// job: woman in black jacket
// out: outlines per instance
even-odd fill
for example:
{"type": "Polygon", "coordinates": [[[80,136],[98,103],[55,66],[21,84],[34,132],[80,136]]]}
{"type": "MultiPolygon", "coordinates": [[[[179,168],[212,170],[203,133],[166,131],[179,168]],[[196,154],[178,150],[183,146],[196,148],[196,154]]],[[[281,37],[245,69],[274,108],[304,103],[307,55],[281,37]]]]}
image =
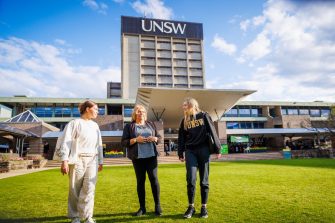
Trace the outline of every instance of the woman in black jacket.
{"type": "Polygon", "coordinates": [[[157,170],[158,165],[157,158],[158,153],[157,150],[157,145],[160,141],[161,137],[158,132],[154,123],[147,121],[147,110],[141,105],[135,105],[132,115],[132,122],[126,125],[123,131],[122,142],[123,146],[127,147],[127,155],[132,161],[136,176],[137,182],[137,192],[140,205],[139,210],[135,214],[135,216],[140,216],[146,213],[145,198],[145,186],[146,174],[147,172],[150,182],[155,205],[155,214],[159,216],[163,213],[160,204],[160,186],[158,181],[157,170]]]}
{"type": "Polygon", "coordinates": [[[183,104],[184,118],[180,125],[178,137],[178,154],[179,158],[182,162],[186,161],[187,179],[187,190],[189,206],[183,217],[186,218],[191,218],[194,213],[195,213],[194,200],[196,184],[196,179],[197,171],[199,169],[201,193],[201,199],[202,205],[200,215],[203,219],[208,217],[207,207],[206,207],[208,198],[209,186],[209,161],[210,157],[209,140],[209,135],[214,140],[214,147],[217,158],[221,157],[220,151],[221,145],[213,123],[210,117],[207,113],[201,111],[197,101],[192,98],[186,98],[183,104]]]}

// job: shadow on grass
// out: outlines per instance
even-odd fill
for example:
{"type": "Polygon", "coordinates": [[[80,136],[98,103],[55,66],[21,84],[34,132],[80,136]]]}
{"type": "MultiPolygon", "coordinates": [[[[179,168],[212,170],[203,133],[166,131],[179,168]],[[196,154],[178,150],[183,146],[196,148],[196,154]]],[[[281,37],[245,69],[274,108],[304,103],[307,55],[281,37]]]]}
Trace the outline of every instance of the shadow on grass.
{"type": "Polygon", "coordinates": [[[161,222],[168,219],[175,219],[173,220],[183,219],[183,215],[181,214],[176,214],[157,216],[153,213],[155,212],[147,212],[147,214],[137,217],[133,216],[133,213],[125,213],[105,214],[99,214],[95,215],[95,218],[97,218],[97,222],[101,223],[120,222],[147,222],[150,220],[158,222],[161,222]]]}
{"type": "MultiPolygon", "coordinates": [[[[133,213],[126,213],[104,214],[100,214],[94,215],[94,219],[95,217],[99,223],[121,222],[146,222],[150,220],[158,222],[164,221],[164,219],[175,219],[175,220],[179,219],[183,219],[183,218],[182,214],[168,215],[157,216],[152,212],[147,212],[147,214],[142,216],[138,217],[133,216],[133,213]]],[[[20,223],[41,222],[70,222],[70,219],[64,216],[54,216],[52,217],[28,218],[16,218],[4,219],[0,219],[0,223],[20,223]]]]}
{"type": "MultiPolygon", "coordinates": [[[[256,164],[273,165],[290,166],[303,167],[320,168],[324,168],[335,169],[335,159],[323,158],[307,158],[305,159],[297,159],[277,160],[247,160],[233,161],[229,161],[229,163],[248,164],[256,164]]],[[[220,162],[215,162],[218,163],[220,162]]]]}

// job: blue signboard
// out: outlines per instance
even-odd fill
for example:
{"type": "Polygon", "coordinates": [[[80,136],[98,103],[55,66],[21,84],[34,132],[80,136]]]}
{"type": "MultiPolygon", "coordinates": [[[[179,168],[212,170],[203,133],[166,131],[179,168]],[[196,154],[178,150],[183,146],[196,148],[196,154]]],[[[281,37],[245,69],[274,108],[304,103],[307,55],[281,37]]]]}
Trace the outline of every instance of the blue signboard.
{"type": "Polygon", "coordinates": [[[121,33],[132,34],[144,34],[151,35],[168,36],[182,38],[203,39],[203,29],[201,23],[195,23],[175,21],[167,20],[153,19],[145,18],[133,17],[121,16],[121,33]]]}

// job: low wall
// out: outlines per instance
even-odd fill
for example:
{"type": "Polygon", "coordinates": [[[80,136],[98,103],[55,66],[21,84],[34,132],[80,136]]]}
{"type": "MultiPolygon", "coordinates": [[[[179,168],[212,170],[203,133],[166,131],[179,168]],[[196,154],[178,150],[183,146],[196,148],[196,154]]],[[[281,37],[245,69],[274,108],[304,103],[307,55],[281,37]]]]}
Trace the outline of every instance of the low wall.
{"type": "Polygon", "coordinates": [[[332,157],[333,158],[335,153],[335,149],[311,149],[307,150],[291,150],[292,158],[328,158],[332,157]]]}

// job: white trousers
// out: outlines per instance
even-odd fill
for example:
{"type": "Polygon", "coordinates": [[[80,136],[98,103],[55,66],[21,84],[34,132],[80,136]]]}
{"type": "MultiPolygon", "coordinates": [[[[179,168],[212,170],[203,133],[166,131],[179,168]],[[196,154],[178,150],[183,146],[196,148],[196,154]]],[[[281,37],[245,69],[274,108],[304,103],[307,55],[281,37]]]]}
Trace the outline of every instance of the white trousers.
{"type": "Polygon", "coordinates": [[[94,156],[88,156],[80,157],[75,165],[69,165],[69,184],[68,207],[68,218],[78,218],[85,219],[93,216],[94,202],[95,188],[97,180],[98,165],[97,164],[97,158],[94,154],[94,156]]]}

